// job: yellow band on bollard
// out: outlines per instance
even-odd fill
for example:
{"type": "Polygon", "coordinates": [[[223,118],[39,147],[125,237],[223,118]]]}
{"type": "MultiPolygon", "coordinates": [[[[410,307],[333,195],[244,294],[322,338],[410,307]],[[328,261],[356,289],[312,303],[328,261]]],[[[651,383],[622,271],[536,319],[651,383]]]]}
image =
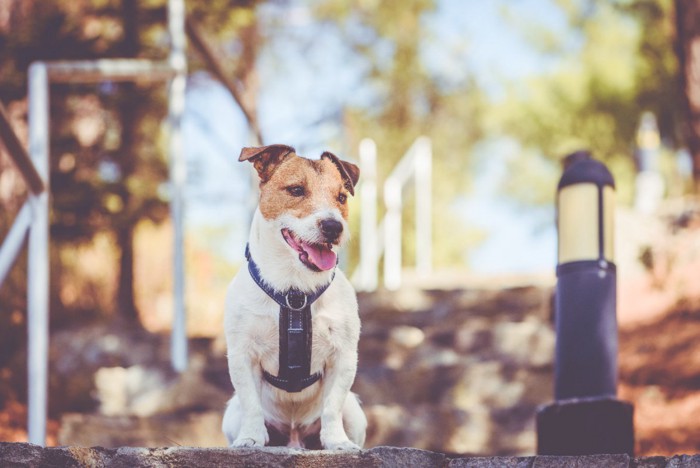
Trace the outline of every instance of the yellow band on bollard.
{"type": "Polygon", "coordinates": [[[614,229],[615,195],[614,189],[607,185],[603,187],[602,198],[603,215],[602,252],[600,242],[599,226],[601,218],[599,211],[599,187],[593,183],[579,183],[564,187],[559,191],[558,224],[559,238],[558,263],[561,264],[575,261],[598,260],[602,257],[609,262],[614,262],[614,229]]]}

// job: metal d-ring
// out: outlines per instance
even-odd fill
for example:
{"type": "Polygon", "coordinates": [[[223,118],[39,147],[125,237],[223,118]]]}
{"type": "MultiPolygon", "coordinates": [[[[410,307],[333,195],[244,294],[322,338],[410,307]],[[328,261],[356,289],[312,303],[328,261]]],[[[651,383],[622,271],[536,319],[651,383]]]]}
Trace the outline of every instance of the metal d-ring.
{"type": "Polygon", "coordinates": [[[291,290],[285,296],[285,300],[288,308],[292,310],[299,311],[305,308],[308,302],[307,295],[299,291],[291,290]],[[303,297],[303,304],[298,307],[293,306],[290,302],[290,295],[295,301],[294,297],[295,298],[303,297]]]}

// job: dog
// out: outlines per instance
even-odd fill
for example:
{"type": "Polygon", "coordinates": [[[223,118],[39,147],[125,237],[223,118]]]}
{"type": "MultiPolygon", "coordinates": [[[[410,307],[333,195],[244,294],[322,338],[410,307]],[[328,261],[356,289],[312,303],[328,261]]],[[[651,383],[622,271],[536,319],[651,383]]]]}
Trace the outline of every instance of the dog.
{"type": "Polygon", "coordinates": [[[360,450],[364,444],[367,421],[357,396],[350,391],[357,369],[360,322],[354,289],[337,265],[337,251],[348,239],[348,197],[352,195],[359,178],[359,167],[325,151],[317,161],[296,155],[294,148],[284,145],[242,148],[239,161],[250,161],[258,173],[260,186],[259,205],[253,217],[246,254],[248,268],[241,269],[229,286],[226,298],[224,322],[229,372],[235,392],[224,413],[222,429],[231,447],[256,447],[268,445],[335,450],[360,450]]]}

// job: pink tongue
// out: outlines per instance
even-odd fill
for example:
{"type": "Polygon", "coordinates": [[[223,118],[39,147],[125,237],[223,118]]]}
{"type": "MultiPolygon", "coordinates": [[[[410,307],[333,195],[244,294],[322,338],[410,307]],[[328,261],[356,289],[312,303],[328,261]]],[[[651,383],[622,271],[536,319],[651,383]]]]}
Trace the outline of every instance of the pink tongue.
{"type": "Polygon", "coordinates": [[[336,254],[331,250],[320,246],[303,243],[303,250],[307,252],[309,261],[321,270],[329,270],[336,266],[336,254]]]}

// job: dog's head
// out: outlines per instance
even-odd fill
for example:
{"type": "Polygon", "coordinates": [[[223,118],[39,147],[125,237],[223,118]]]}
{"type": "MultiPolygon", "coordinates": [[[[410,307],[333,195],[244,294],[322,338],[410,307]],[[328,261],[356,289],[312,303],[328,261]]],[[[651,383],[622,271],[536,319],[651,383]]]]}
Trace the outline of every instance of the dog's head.
{"type": "Polygon", "coordinates": [[[331,270],[335,265],[337,256],[334,248],[343,244],[348,237],[348,196],[353,195],[359,176],[359,169],[356,165],[341,160],[332,153],[324,152],[319,160],[311,160],[296,155],[294,148],[283,145],[271,145],[259,147],[243,148],[239,160],[252,162],[260,177],[260,211],[263,217],[279,231],[280,239],[284,240],[292,253],[308,268],[313,271],[331,270]]]}

